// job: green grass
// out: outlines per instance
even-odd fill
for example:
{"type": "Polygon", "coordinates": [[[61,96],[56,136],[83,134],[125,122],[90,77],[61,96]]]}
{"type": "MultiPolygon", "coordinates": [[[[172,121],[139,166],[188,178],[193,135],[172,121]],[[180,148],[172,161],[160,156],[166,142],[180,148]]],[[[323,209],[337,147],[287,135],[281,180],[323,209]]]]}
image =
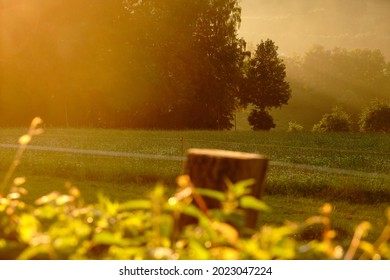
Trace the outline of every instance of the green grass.
{"type": "MultiPolygon", "coordinates": [[[[68,148],[173,156],[185,156],[187,148],[213,148],[260,153],[266,155],[271,161],[310,165],[386,175],[390,175],[390,136],[383,134],[342,133],[321,134],[306,132],[301,133],[234,131],[225,132],[211,131],[139,131],[88,129],[56,129],[48,128],[43,135],[34,137],[31,145],[68,148]]],[[[378,179],[350,174],[335,174],[302,169],[293,165],[285,167],[271,165],[268,172],[264,200],[274,209],[272,213],[263,213],[260,219],[262,223],[282,223],[286,220],[302,221],[316,213],[323,203],[330,202],[335,206],[334,222],[341,239],[351,235],[354,227],[362,220],[368,220],[373,223],[372,240],[378,234],[385,221],[384,210],[390,203],[390,181],[385,178],[378,179]]],[[[95,202],[97,193],[101,192],[118,201],[123,201],[144,196],[159,182],[165,184],[171,193],[176,189],[175,180],[183,171],[183,161],[173,161],[77,154],[59,152],[26,150],[16,175],[26,176],[28,180],[26,186],[30,192],[26,199],[30,202],[42,195],[55,190],[61,191],[66,181],[78,186],[88,202],[95,202]]],[[[19,136],[24,133],[25,129],[1,129],[0,134],[0,143],[16,144],[19,136]]],[[[0,148],[0,175],[4,175],[15,154],[15,150],[0,148]]]]}

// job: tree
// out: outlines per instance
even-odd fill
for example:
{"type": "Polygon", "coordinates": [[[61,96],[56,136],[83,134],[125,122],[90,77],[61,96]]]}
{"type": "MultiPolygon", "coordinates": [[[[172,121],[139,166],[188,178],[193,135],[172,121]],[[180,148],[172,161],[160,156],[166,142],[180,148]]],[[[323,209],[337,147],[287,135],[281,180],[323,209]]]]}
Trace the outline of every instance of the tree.
{"type": "Polygon", "coordinates": [[[241,102],[245,105],[251,104],[255,107],[251,114],[251,118],[250,122],[254,129],[263,129],[268,130],[274,126],[272,118],[267,111],[271,108],[276,108],[281,106],[287,104],[291,96],[291,90],[289,84],[285,81],[286,75],[285,66],[282,59],[279,57],[277,52],[278,48],[272,40],[268,39],[262,42],[258,45],[253,57],[249,59],[246,66],[245,73],[245,78],[241,95],[241,102]]]}
{"type": "Polygon", "coordinates": [[[336,106],[332,111],[331,113],[324,114],[322,118],[319,123],[315,124],[313,127],[313,131],[318,132],[348,132],[352,131],[352,124],[351,117],[340,107],[336,106]]]}
{"type": "Polygon", "coordinates": [[[237,0],[220,0],[206,1],[202,0],[200,12],[195,27],[193,35],[193,51],[187,54],[192,55],[191,59],[193,70],[193,74],[191,80],[193,87],[192,96],[188,96],[190,101],[187,113],[187,118],[189,118],[189,126],[193,128],[204,129],[229,129],[232,127],[233,113],[236,108],[236,99],[238,94],[239,84],[242,79],[242,65],[244,56],[243,52],[245,44],[244,40],[238,38],[237,32],[240,22],[241,11],[237,0]]]}
{"type": "Polygon", "coordinates": [[[23,125],[36,115],[43,117],[48,125],[61,126],[90,126],[181,129],[186,128],[211,129],[230,129],[237,101],[238,85],[241,79],[244,41],[237,37],[241,11],[237,0],[141,0],[82,1],[74,0],[39,0],[39,5],[23,0],[23,5],[15,4],[18,8],[11,7],[11,1],[6,1],[7,13],[0,11],[0,17],[7,14],[4,24],[0,26],[0,32],[6,30],[5,43],[0,46],[0,61],[7,62],[1,64],[0,125],[23,125]],[[16,48],[14,41],[6,38],[24,38],[20,48],[16,48]],[[24,10],[32,11],[28,15],[24,10]]]}
{"type": "Polygon", "coordinates": [[[359,124],[361,131],[370,132],[383,132],[390,133],[390,105],[383,102],[378,101],[374,101],[372,104],[364,109],[361,115],[359,124]]]}
{"type": "MultiPolygon", "coordinates": [[[[118,63],[120,70],[125,61],[128,66],[126,79],[121,78],[120,82],[127,84],[120,93],[109,93],[114,105],[109,115],[122,115],[121,122],[125,126],[147,128],[159,128],[178,129],[185,128],[208,129],[231,129],[231,122],[236,104],[236,99],[241,72],[243,40],[237,38],[237,31],[240,21],[240,9],[237,0],[196,0],[192,1],[172,0],[163,1],[157,0],[146,0],[142,1],[126,0],[128,24],[121,29],[128,30],[126,46],[129,50],[118,63]]],[[[109,48],[116,50],[115,46],[109,48]]]]}

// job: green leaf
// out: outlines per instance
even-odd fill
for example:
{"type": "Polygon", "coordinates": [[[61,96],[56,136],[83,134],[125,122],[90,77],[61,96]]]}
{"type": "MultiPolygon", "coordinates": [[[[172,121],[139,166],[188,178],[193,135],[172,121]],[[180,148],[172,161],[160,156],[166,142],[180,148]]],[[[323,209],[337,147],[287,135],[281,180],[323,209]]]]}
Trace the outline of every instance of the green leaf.
{"type": "Polygon", "coordinates": [[[36,209],[34,213],[41,219],[45,219],[49,220],[54,218],[57,214],[57,210],[56,209],[53,205],[47,204],[44,205],[36,209]]]}
{"type": "Polygon", "coordinates": [[[203,219],[207,219],[203,212],[197,207],[194,205],[192,204],[187,206],[183,209],[183,213],[190,216],[197,218],[200,220],[203,219]]]}
{"type": "Polygon", "coordinates": [[[128,246],[124,247],[125,248],[117,246],[114,245],[110,247],[109,251],[110,257],[111,255],[113,259],[118,260],[140,259],[144,259],[146,254],[146,247],[139,246],[135,247],[130,247],[128,246]]]}
{"type": "Polygon", "coordinates": [[[255,180],[253,179],[247,179],[249,180],[244,180],[236,183],[234,184],[228,185],[230,190],[232,190],[236,197],[240,197],[244,195],[249,194],[251,191],[250,187],[255,183],[255,180]]]}
{"type": "Polygon", "coordinates": [[[17,258],[19,260],[26,260],[33,259],[39,256],[41,259],[43,255],[44,256],[48,258],[50,257],[50,253],[52,249],[51,249],[50,245],[46,244],[39,244],[41,245],[34,246],[30,246],[25,249],[17,258]]]}
{"type": "Polygon", "coordinates": [[[72,251],[77,247],[79,240],[78,236],[76,235],[72,235],[66,234],[68,235],[63,235],[56,238],[53,245],[56,250],[59,251],[72,251]]]}
{"type": "Polygon", "coordinates": [[[360,241],[359,247],[364,251],[367,253],[372,256],[375,254],[375,249],[374,245],[366,241],[360,241]]]}
{"type": "Polygon", "coordinates": [[[189,243],[189,252],[192,259],[203,260],[211,259],[210,258],[210,254],[208,249],[207,249],[196,241],[197,240],[190,240],[189,243]]]}
{"type": "Polygon", "coordinates": [[[261,211],[265,211],[269,212],[271,210],[268,205],[263,202],[260,200],[252,196],[247,195],[240,198],[239,203],[240,206],[245,209],[251,209],[261,211]]]}
{"type": "Polygon", "coordinates": [[[18,232],[22,241],[26,243],[28,243],[32,238],[38,231],[40,224],[39,222],[33,215],[23,214],[20,219],[18,227],[18,232]]]}
{"type": "Polygon", "coordinates": [[[164,196],[165,190],[164,186],[160,184],[158,184],[154,189],[151,194],[152,196],[153,197],[158,198],[162,198],[164,196]]]}
{"type": "Polygon", "coordinates": [[[120,235],[111,233],[111,232],[104,231],[94,235],[93,240],[96,244],[111,245],[125,246],[128,245],[128,241],[127,243],[120,235]]]}
{"type": "Polygon", "coordinates": [[[98,193],[98,200],[100,204],[104,207],[104,211],[108,214],[113,216],[117,214],[119,207],[119,203],[113,202],[107,197],[101,193],[98,193]]]}
{"type": "Polygon", "coordinates": [[[226,195],[222,192],[216,190],[200,188],[197,188],[196,190],[200,195],[211,198],[215,199],[219,201],[223,201],[226,200],[226,195]]]}
{"type": "Polygon", "coordinates": [[[133,200],[123,203],[119,205],[119,211],[136,210],[142,209],[145,210],[150,210],[152,206],[152,205],[151,201],[147,200],[140,199],[138,200],[133,200]]]}

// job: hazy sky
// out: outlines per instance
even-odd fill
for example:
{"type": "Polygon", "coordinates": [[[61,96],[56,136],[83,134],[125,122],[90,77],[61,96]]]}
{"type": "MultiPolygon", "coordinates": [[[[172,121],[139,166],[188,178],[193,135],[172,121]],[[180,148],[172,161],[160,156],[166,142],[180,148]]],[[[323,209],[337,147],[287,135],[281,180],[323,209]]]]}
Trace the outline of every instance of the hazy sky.
{"type": "Polygon", "coordinates": [[[304,53],[315,44],[320,44],[328,48],[340,47],[345,48],[363,48],[380,49],[390,61],[390,0],[241,0],[242,12],[242,21],[240,34],[249,44],[256,45],[260,40],[270,38],[279,46],[279,52],[287,55],[300,54],[304,53]]]}

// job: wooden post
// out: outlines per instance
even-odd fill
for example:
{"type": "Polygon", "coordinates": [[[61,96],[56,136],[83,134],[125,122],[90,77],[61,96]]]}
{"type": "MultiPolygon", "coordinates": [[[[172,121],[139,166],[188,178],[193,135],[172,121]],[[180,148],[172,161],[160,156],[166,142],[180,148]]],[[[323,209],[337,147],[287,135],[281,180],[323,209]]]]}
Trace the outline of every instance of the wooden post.
{"type": "MultiPolygon", "coordinates": [[[[263,193],[265,177],[268,164],[268,159],[263,156],[258,154],[208,149],[188,149],[187,160],[185,168],[185,174],[189,175],[190,179],[196,187],[213,189],[225,192],[227,188],[225,181],[227,178],[233,183],[249,179],[254,179],[255,183],[252,187],[252,195],[260,199],[263,193]]],[[[246,225],[252,228],[256,227],[258,212],[254,211],[247,211],[246,220],[246,225]]],[[[219,202],[205,197],[208,208],[213,208],[220,207],[219,202]]]]}

